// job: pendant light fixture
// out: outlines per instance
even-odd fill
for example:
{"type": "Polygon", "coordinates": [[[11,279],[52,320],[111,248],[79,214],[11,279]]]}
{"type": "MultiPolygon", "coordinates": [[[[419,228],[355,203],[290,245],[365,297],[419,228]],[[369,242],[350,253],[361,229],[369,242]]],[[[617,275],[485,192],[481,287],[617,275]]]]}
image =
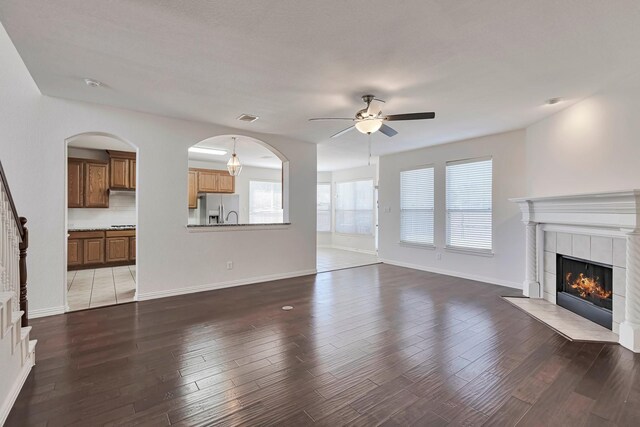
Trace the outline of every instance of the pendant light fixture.
{"type": "Polygon", "coordinates": [[[227,168],[230,175],[235,177],[239,175],[242,169],[242,166],[236,154],[236,137],[233,137],[233,153],[227,164],[227,168]]]}

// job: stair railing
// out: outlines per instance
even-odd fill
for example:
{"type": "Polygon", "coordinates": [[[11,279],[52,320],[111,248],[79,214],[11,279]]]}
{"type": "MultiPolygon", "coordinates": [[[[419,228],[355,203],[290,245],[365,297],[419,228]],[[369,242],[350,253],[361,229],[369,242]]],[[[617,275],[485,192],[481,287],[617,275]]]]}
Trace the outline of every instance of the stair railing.
{"type": "Polygon", "coordinates": [[[0,161],[0,284],[3,291],[12,293],[13,307],[19,306],[24,313],[22,317],[22,327],[28,326],[27,276],[27,268],[26,263],[28,244],[28,231],[25,225],[27,221],[25,217],[19,217],[15,206],[4,170],[0,161]]]}

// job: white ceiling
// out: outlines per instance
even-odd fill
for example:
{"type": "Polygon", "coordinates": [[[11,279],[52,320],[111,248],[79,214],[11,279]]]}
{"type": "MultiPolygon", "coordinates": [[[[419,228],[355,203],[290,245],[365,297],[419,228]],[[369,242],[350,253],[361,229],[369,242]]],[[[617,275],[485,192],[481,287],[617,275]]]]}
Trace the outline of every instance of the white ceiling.
{"type": "Polygon", "coordinates": [[[102,150],[111,150],[120,151],[135,152],[135,148],[125,142],[110,136],[102,134],[83,134],[73,137],[68,140],[68,147],[91,149],[102,150]]]}
{"type": "MultiPolygon", "coordinates": [[[[215,123],[327,144],[329,136],[346,126],[342,122],[308,122],[307,118],[321,116],[351,116],[362,106],[359,96],[370,92],[386,100],[384,111],[389,114],[419,111],[436,111],[437,119],[429,121],[392,123],[400,133],[392,138],[374,135],[374,154],[388,153],[524,127],[600,89],[609,81],[640,70],[640,3],[636,0],[547,0],[525,1],[503,0],[408,0],[400,2],[365,0],[308,2],[296,0],[262,1],[235,0],[211,1],[129,0],[97,1],[3,0],[0,4],[0,18],[43,94],[107,104],[136,110],[215,123]],[[104,81],[106,87],[91,89],[82,82],[84,76],[104,81]],[[261,116],[256,123],[242,123],[235,118],[243,112],[261,116]],[[561,96],[568,101],[551,107],[542,105],[546,99],[561,96]]],[[[319,150],[320,169],[328,169],[366,162],[366,137],[353,131],[319,150]],[[349,162],[339,156],[349,152],[349,162]]]]}
{"type": "MultiPolygon", "coordinates": [[[[282,169],[282,162],[276,155],[253,138],[245,136],[236,136],[236,153],[242,165],[276,169],[282,169]]],[[[233,152],[233,146],[232,135],[223,135],[209,138],[194,145],[197,147],[203,147],[227,151],[227,154],[221,156],[189,152],[188,159],[214,162],[218,162],[226,164],[233,152]]]]}

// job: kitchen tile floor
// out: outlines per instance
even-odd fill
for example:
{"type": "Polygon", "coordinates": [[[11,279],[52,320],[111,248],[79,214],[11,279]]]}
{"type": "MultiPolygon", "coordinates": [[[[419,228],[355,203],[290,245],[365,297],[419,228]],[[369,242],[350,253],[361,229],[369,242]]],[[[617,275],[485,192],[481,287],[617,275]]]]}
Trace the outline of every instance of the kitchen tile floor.
{"type": "Polygon", "coordinates": [[[317,272],[323,272],[355,267],[366,265],[376,264],[380,262],[377,257],[378,256],[359,252],[337,249],[332,248],[318,247],[317,250],[317,272]]]}
{"type": "Polygon", "coordinates": [[[88,270],[68,271],[67,276],[67,284],[68,288],[67,297],[67,303],[70,311],[74,311],[79,310],[134,301],[136,285],[135,279],[136,275],[136,265],[94,269],[88,270]]]}

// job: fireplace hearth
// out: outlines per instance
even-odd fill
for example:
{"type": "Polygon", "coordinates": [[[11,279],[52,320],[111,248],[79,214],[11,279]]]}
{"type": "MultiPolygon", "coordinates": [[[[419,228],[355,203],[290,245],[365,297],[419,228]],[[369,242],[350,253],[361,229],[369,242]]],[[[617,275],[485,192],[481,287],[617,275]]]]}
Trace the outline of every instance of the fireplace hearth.
{"type": "Polygon", "coordinates": [[[612,266],[558,254],[556,262],[557,270],[557,304],[606,328],[612,329],[613,277],[612,266]]]}

